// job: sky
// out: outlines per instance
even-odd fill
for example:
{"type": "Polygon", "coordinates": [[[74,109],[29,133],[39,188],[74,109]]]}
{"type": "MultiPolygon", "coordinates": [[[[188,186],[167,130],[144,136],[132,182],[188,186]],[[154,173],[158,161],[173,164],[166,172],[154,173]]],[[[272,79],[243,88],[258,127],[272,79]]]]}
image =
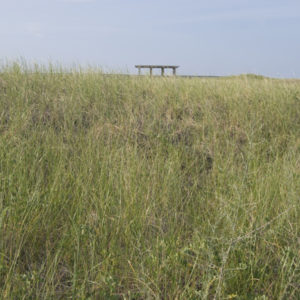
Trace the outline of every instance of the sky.
{"type": "Polygon", "coordinates": [[[192,75],[232,75],[252,73],[275,77],[300,78],[300,0],[187,0],[0,0],[0,62],[22,59],[31,62],[46,64],[50,62],[67,66],[78,65],[100,67],[107,71],[137,73],[134,64],[170,64],[179,65],[178,73],[192,75]]]}

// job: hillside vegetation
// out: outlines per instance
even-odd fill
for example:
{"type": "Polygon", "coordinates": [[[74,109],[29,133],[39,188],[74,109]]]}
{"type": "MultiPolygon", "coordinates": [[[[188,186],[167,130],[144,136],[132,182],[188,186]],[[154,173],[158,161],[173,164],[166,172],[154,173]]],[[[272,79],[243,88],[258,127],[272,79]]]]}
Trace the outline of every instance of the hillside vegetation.
{"type": "Polygon", "coordinates": [[[26,73],[16,64],[0,73],[0,299],[300,299],[300,81],[292,81],[250,77],[209,79],[156,78],[131,76],[107,76],[94,71],[68,73],[37,70],[26,73]]]}

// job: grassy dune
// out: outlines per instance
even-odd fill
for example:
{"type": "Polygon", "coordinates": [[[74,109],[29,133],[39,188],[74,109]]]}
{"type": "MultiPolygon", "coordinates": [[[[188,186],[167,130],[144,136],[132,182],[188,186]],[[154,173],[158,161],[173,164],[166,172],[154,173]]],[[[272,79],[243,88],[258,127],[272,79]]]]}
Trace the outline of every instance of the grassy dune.
{"type": "Polygon", "coordinates": [[[96,72],[75,72],[71,74],[47,71],[22,72],[19,66],[13,66],[0,74],[0,299],[300,299],[300,81],[293,81],[246,77],[211,79],[151,78],[147,77],[105,76],[96,72]]]}

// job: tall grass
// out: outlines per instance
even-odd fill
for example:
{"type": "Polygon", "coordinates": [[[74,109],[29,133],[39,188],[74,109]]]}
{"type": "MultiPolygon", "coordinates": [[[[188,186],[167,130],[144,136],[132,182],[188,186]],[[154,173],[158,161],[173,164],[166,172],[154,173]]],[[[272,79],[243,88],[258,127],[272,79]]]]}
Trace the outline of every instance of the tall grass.
{"type": "Polygon", "coordinates": [[[300,82],[247,77],[216,79],[193,79],[108,76],[92,71],[67,73],[41,69],[25,72],[17,64],[0,74],[0,299],[287,299],[300,299],[300,82]]]}

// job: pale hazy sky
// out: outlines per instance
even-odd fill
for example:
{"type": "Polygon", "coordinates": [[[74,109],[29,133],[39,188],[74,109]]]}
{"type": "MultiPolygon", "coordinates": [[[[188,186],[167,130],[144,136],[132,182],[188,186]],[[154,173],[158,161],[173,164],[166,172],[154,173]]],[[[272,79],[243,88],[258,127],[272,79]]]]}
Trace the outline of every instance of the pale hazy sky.
{"type": "Polygon", "coordinates": [[[180,64],[179,74],[224,75],[246,73],[254,73],[279,77],[300,77],[300,0],[211,0],[207,1],[197,0],[0,0],[0,61],[22,57],[29,61],[44,63],[50,61],[63,64],[91,64],[118,71],[136,72],[133,66],[137,64],[180,64]]]}

